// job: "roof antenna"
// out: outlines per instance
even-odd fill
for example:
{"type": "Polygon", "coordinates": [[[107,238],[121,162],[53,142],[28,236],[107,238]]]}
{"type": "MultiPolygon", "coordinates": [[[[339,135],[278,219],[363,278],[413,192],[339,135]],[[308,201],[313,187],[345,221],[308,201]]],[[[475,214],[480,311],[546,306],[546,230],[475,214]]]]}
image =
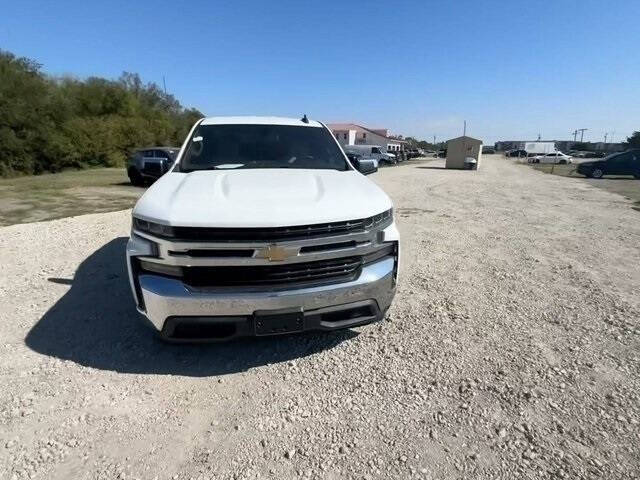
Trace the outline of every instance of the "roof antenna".
{"type": "Polygon", "coordinates": [[[302,119],[300,120],[304,123],[308,124],[309,122],[308,118],[307,118],[306,114],[304,114],[302,119]]]}

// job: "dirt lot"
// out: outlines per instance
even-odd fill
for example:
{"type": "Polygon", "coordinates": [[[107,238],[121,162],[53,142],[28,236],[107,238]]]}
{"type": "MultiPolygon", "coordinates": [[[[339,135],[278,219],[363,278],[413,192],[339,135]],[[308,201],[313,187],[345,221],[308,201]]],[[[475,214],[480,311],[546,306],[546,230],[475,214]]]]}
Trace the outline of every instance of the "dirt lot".
{"type": "Polygon", "coordinates": [[[640,216],[628,199],[582,182],[539,172],[496,156],[486,156],[478,172],[443,170],[441,160],[382,170],[372,177],[393,197],[403,245],[402,272],[398,295],[387,319],[379,324],[331,335],[309,335],[207,346],[167,346],[153,339],[138,321],[126,280],[123,252],[130,221],[128,210],[0,228],[0,339],[0,478],[74,479],[381,478],[638,478],[640,471],[640,216]]]}
{"type": "MultiPolygon", "coordinates": [[[[636,180],[633,176],[612,176],[608,175],[604,178],[600,179],[587,178],[576,171],[576,164],[568,165],[531,164],[522,164],[542,172],[571,178],[577,181],[585,182],[591,185],[623,196],[635,202],[636,206],[633,208],[640,209],[640,181],[636,180]]],[[[585,159],[577,162],[593,160],[591,159],[585,159]]]]}

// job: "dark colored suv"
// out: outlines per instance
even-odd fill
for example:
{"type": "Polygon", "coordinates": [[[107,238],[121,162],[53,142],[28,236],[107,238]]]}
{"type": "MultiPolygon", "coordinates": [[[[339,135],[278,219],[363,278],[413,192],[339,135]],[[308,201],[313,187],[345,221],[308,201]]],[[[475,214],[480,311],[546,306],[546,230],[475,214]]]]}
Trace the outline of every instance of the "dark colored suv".
{"type": "Polygon", "coordinates": [[[506,152],[506,156],[511,157],[519,157],[517,158],[523,157],[527,157],[528,155],[526,150],[513,150],[506,152]]]}
{"type": "Polygon", "coordinates": [[[128,177],[133,185],[139,186],[143,185],[147,182],[152,182],[160,177],[169,170],[175,160],[180,148],[181,147],[150,147],[143,149],[139,149],[128,159],[127,170],[128,177]]]}
{"type": "Polygon", "coordinates": [[[633,175],[635,178],[640,179],[640,149],[635,149],[624,152],[612,154],[600,160],[584,162],[580,163],[577,168],[577,172],[591,178],[600,178],[606,175],[633,175]]]}

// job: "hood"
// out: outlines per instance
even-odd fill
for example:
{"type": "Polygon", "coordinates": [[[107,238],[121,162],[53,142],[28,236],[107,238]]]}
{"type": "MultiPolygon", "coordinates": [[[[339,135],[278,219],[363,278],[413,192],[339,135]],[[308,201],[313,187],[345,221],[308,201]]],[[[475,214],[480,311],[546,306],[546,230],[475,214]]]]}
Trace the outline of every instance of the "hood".
{"type": "Polygon", "coordinates": [[[369,217],[387,210],[392,207],[389,197],[375,184],[357,171],[285,169],[249,169],[245,170],[220,170],[196,171],[188,173],[172,172],[166,174],[150,187],[135,206],[133,214],[140,218],[172,226],[218,227],[225,228],[291,226],[350,220],[369,217]]]}

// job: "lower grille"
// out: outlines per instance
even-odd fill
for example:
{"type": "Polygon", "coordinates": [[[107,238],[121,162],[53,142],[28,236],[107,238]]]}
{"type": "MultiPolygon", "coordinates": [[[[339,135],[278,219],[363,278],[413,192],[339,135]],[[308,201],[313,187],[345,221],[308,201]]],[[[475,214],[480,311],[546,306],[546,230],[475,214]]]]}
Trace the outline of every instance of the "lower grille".
{"type": "Polygon", "coordinates": [[[193,267],[187,267],[183,269],[183,279],[186,284],[194,286],[251,286],[301,283],[341,279],[348,281],[355,277],[362,264],[362,260],[359,256],[350,258],[336,259],[304,263],[270,266],[193,267]]]}
{"type": "Polygon", "coordinates": [[[143,173],[150,175],[161,176],[168,171],[169,164],[163,160],[158,162],[145,162],[143,170],[143,173]]]}
{"type": "Polygon", "coordinates": [[[348,282],[358,277],[363,263],[363,257],[351,257],[282,265],[238,266],[202,266],[180,267],[176,269],[185,284],[196,287],[252,286],[306,284],[316,284],[326,282],[348,282]]]}

